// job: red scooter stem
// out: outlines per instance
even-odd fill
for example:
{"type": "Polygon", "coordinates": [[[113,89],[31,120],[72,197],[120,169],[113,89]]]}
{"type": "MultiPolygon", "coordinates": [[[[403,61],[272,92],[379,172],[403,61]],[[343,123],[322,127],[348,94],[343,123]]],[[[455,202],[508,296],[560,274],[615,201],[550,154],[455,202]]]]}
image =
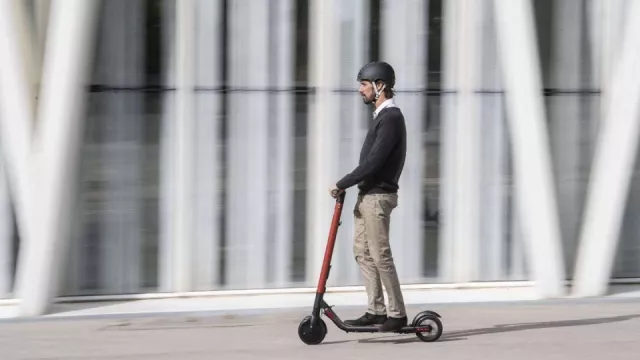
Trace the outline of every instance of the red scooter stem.
{"type": "Polygon", "coordinates": [[[330,229],[323,262],[317,289],[317,294],[324,294],[326,290],[326,286],[332,257],[337,234],[338,228],[340,225],[340,220],[345,197],[346,194],[343,190],[336,199],[333,217],[330,229]]]}

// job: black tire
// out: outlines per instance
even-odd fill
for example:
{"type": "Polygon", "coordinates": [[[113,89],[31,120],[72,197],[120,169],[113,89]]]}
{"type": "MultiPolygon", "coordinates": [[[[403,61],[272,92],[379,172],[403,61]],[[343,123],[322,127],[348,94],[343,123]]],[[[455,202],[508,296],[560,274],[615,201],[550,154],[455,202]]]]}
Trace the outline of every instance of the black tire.
{"type": "Polygon", "coordinates": [[[322,319],[318,319],[318,324],[311,330],[311,316],[308,316],[303,319],[299,325],[298,330],[298,334],[300,338],[305,344],[310,345],[316,345],[321,343],[324,339],[327,333],[327,327],[325,323],[322,319]]]}
{"type": "Polygon", "coordinates": [[[416,336],[421,340],[425,342],[434,342],[438,340],[441,336],[443,332],[443,326],[441,320],[437,316],[430,314],[425,314],[418,318],[414,324],[416,328],[426,327],[430,327],[430,331],[425,333],[426,332],[416,332],[416,336]]]}
{"type": "Polygon", "coordinates": [[[421,318],[428,315],[437,316],[437,314],[432,311],[428,310],[424,310],[426,311],[422,311],[417,314],[416,314],[411,323],[411,326],[416,326],[421,318]]]}

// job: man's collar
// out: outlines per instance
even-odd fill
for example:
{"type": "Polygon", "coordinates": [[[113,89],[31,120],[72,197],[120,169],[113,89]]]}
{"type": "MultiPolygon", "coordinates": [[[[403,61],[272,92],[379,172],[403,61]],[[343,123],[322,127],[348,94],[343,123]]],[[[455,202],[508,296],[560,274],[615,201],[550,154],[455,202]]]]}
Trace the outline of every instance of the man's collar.
{"type": "Polygon", "coordinates": [[[380,112],[384,109],[388,107],[395,107],[395,103],[393,99],[387,99],[377,108],[376,109],[373,114],[373,117],[376,118],[380,112]]]}

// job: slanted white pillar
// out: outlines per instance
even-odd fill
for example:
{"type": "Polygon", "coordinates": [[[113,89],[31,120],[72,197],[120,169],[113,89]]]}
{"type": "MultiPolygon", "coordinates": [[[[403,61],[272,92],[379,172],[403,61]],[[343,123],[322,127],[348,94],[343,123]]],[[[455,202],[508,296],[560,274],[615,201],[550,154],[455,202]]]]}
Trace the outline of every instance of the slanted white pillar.
{"type": "Polygon", "coordinates": [[[428,2],[420,0],[396,0],[383,2],[381,19],[384,25],[382,29],[381,60],[391,63],[396,73],[396,104],[402,111],[406,122],[407,138],[407,154],[403,172],[399,185],[398,206],[392,215],[390,240],[396,265],[401,282],[414,282],[422,279],[423,251],[423,219],[422,212],[424,200],[423,180],[424,158],[423,132],[425,95],[423,91],[426,87],[427,34],[425,30],[425,26],[428,2]]]}
{"type": "Polygon", "coordinates": [[[555,196],[553,174],[548,145],[549,141],[543,102],[539,60],[531,0],[495,0],[495,9],[500,59],[506,93],[506,105],[513,148],[514,169],[520,217],[532,278],[536,283],[538,295],[542,297],[556,297],[564,295],[565,274],[557,207],[555,196]]]}
{"type": "Polygon", "coordinates": [[[612,70],[619,58],[626,15],[626,5],[632,0],[593,0],[587,5],[589,26],[587,27],[589,38],[588,47],[590,51],[591,61],[590,88],[599,89],[600,93],[593,101],[591,105],[592,116],[589,122],[589,157],[593,154],[599,131],[599,127],[606,116],[606,108],[608,101],[612,70]]]}
{"type": "Polygon", "coordinates": [[[443,64],[445,68],[445,84],[446,94],[443,108],[445,149],[444,159],[449,163],[443,165],[443,196],[446,200],[443,209],[443,233],[441,245],[441,277],[447,281],[464,282],[475,280],[479,273],[480,247],[479,205],[480,179],[479,167],[480,155],[480,130],[479,99],[476,93],[479,83],[481,26],[482,4],[476,0],[451,0],[443,3],[446,22],[446,55],[443,64]]]}
{"type": "Polygon", "coordinates": [[[24,106],[33,106],[33,99],[24,99],[24,96],[32,96],[30,88],[24,87],[25,76],[29,78],[32,68],[27,61],[30,42],[28,36],[24,4],[2,0],[0,4],[0,32],[3,36],[0,40],[0,93],[0,153],[2,157],[0,161],[0,299],[12,295],[12,271],[13,227],[11,209],[10,183],[14,188],[14,199],[22,202],[22,195],[17,187],[19,180],[26,173],[16,174],[15,171],[26,169],[25,163],[21,163],[16,152],[27,151],[28,144],[23,143],[29,135],[30,128],[29,123],[24,123],[24,119],[31,116],[31,109],[25,109],[24,106]],[[16,46],[26,51],[18,52],[16,46]],[[23,36],[17,37],[16,32],[20,32],[23,36]],[[12,138],[22,134],[23,138],[12,138]],[[19,145],[23,147],[16,149],[15,145],[19,145]],[[17,85],[15,81],[23,81],[17,85]]]}
{"type": "Polygon", "coordinates": [[[35,20],[32,32],[32,46],[29,48],[33,50],[32,63],[33,78],[35,94],[38,92],[41,80],[43,59],[44,50],[46,45],[47,31],[49,19],[50,6],[52,0],[34,0],[33,4],[34,8],[34,14],[35,20]]]}
{"type": "MultiPolygon", "coordinates": [[[[52,0],[34,0],[35,29],[35,38],[38,50],[40,48],[40,57],[42,56],[46,43],[46,37],[49,18],[50,7],[52,0]]],[[[42,59],[40,58],[40,64],[42,59]]]]}
{"type": "Polygon", "coordinates": [[[37,211],[30,213],[35,219],[32,223],[33,237],[22,243],[17,288],[17,295],[21,300],[19,311],[21,316],[38,316],[45,312],[53,297],[57,295],[59,279],[63,269],[74,205],[73,198],[76,193],[75,182],[83,136],[85,84],[88,71],[99,1],[69,0],[52,4],[48,38],[44,56],[42,87],[37,122],[39,126],[34,136],[33,171],[31,181],[32,189],[40,188],[37,211]]]}
{"type": "MultiPolygon", "coordinates": [[[[606,108],[608,101],[613,71],[619,60],[621,53],[621,48],[626,21],[626,12],[627,4],[633,1],[627,0],[593,0],[590,4],[590,16],[592,32],[592,43],[590,47],[592,51],[592,57],[594,65],[597,69],[594,73],[595,82],[601,90],[600,108],[601,120],[594,125],[598,125],[606,115],[606,108]]],[[[597,126],[593,132],[595,137],[597,126]]]]}
{"type": "Polygon", "coordinates": [[[613,69],[609,92],[605,106],[606,116],[600,127],[600,133],[595,151],[581,235],[574,279],[574,296],[599,296],[606,293],[619,240],[619,235],[630,183],[635,163],[640,122],[640,48],[640,39],[636,34],[640,33],[640,2],[632,1],[629,6],[620,57],[613,69]]]}
{"type": "Polygon", "coordinates": [[[21,53],[20,55],[24,62],[24,65],[27,70],[27,75],[29,80],[30,90],[30,96],[35,100],[38,91],[37,84],[40,80],[41,62],[40,57],[44,48],[38,46],[35,40],[37,37],[37,33],[33,25],[29,15],[29,5],[27,1],[13,1],[10,7],[13,24],[19,43],[21,53]]]}
{"type": "MultiPolygon", "coordinates": [[[[338,145],[340,122],[336,106],[339,96],[333,91],[338,83],[339,60],[337,43],[339,28],[336,19],[338,0],[310,0],[309,78],[310,85],[315,88],[315,93],[310,96],[308,124],[308,142],[307,155],[308,159],[307,182],[306,274],[307,281],[311,286],[317,283],[328,237],[335,201],[328,193],[329,187],[345,175],[338,171],[339,152],[338,145]]],[[[352,215],[349,217],[349,208],[344,208],[343,213],[343,221],[353,221],[352,215]]],[[[347,191],[347,198],[357,197],[357,189],[353,188],[347,191]]],[[[329,285],[335,284],[336,276],[330,276],[329,285]]]]}
{"type": "MultiPolygon", "coordinates": [[[[581,212],[584,186],[580,178],[582,159],[582,143],[584,95],[578,94],[565,94],[549,97],[547,103],[549,108],[550,124],[550,144],[556,179],[557,199],[564,253],[566,265],[573,264],[581,212]]],[[[551,68],[547,84],[552,88],[563,90],[576,90],[585,88],[583,78],[584,71],[582,69],[583,60],[582,42],[585,30],[581,16],[575,16],[583,11],[583,1],[557,1],[552,3],[553,11],[553,21],[556,25],[552,27],[553,40],[551,68]]],[[[567,266],[566,271],[570,272],[572,267],[567,266]]]]}
{"type": "Polygon", "coordinates": [[[10,194],[7,179],[8,175],[5,168],[3,159],[0,159],[0,299],[5,298],[10,296],[12,292],[12,270],[13,227],[10,198],[10,194]]]}
{"type": "Polygon", "coordinates": [[[196,195],[194,191],[195,179],[195,146],[196,132],[194,87],[195,81],[195,27],[196,11],[193,0],[183,0],[176,3],[176,57],[175,80],[176,84],[174,149],[175,153],[175,171],[173,207],[173,227],[172,248],[173,252],[172,287],[173,291],[193,291],[194,271],[193,262],[195,257],[193,245],[194,241],[194,207],[196,195]]]}
{"type": "Polygon", "coordinates": [[[21,230],[21,238],[26,241],[30,236],[31,228],[28,224],[30,220],[29,200],[31,196],[36,197],[35,190],[30,188],[29,177],[30,150],[33,122],[34,103],[31,92],[28,61],[24,58],[25,54],[21,49],[20,43],[21,39],[17,33],[19,20],[14,14],[16,14],[14,7],[17,3],[9,0],[0,0],[0,35],[0,55],[0,110],[0,145],[2,149],[5,170],[10,184],[14,192],[14,198],[18,225],[21,230]]]}
{"type": "Polygon", "coordinates": [[[197,45],[195,49],[195,85],[203,90],[195,92],[195,119],[196,125],[195,152],[195,183],[194,202],[195,210],[194,235],[195,290],[209,290],[218,285],[220,256],[219,251],[220,242],[219,219],[220,211],[219,200],[221,192],[220,171],[220,143],[219,139],[221,120],[220,116],[222,95],[218,89],[221,85],[220,63],[224,55],[220,53],[223,12],[220,0],[196,0],[195,39],[197,45]]]}

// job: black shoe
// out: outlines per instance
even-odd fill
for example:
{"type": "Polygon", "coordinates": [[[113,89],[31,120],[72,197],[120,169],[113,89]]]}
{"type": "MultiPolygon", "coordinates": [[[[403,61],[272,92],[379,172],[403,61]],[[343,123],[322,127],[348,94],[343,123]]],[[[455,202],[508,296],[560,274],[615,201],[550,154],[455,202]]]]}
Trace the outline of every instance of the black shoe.
{"type": "Polygon", "coordinates": [[[380,325],[384,324],[387,319],[387,315],[374,315],[367,312],[361,317],[357,319],[353,320],[346,320],[344,324],[351,326],[361,326],[380,325]]]}
{"type": "Polygon", "coordinates": [[[381,326],[380,331],[381,332],[392,332],[400,330],[403,327],[407,325],[407,316],[401,318],[389,317],[388,317],[387,321],[381,326]]]}

